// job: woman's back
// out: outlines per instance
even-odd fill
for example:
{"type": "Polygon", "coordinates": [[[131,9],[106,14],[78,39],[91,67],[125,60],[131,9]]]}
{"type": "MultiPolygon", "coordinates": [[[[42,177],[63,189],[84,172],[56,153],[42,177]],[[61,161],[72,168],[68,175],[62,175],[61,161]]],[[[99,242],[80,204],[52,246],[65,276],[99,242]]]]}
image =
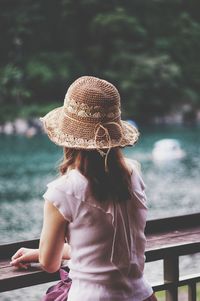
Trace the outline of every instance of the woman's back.
{"type": "MultiPolygon", "coordinates": [[[[142,300],[148,297],[152,293],[152,289],[145,281],[143,277],[144,257],[145,242],[144,231],[146,220],[146,210],[144,189],[144,185],[142,179],[137,171],[135,163],[130,161],[129,164],[132,171],[131,180],[134,197],[124,202],[114,202],[109,199],[103,202],[96,201],[88,187],[88,180],[76,169],[69,170],[67,174],[48,184],[48,189],[44,196],[45,199],[50,200],[59,210],[69,224],[68,231],[68,239],[72,249],[72,256],[69,263],[70,271],[70,276],[74,280],[69,294],[76,295],[77,287],[81,295],[80,285],[85,284],[87,288],[92,287],[87,292],[93,291],[94,296],[94,300],[118,300],[115,298],[133,298],[129,300],[142,300]],[[98,284],[102,290],[102,285],[106,287],[106,291],[109,296],[107,299],[100,299],[96,297],[98,284]],[[91,286],[96,285],[96,290],[91,286]],[[78,287],[75,281],[79,281],[78,287]]],[[[85,294],[83,300],[88,300],[85,294]]]]}

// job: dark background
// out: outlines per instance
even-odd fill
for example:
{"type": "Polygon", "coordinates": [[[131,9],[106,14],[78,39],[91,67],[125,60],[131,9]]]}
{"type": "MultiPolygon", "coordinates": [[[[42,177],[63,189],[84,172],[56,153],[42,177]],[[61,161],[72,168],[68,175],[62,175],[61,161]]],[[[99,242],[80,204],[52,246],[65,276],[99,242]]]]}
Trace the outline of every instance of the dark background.
{"type": "Polygon", "coordinates": [[[131,118],[142,123],[148,123],[154,121],[155,117],[181,111],[186,119],[195,120],[200,104],[200,1],[196,0],[185,1],[181,0],[124,0],[120,1],[110,0],[23,0],[0,0],[0,35],[1,39],[0,48],[0,123],[19,117],[27,118],[44,114],[52,108],[62,104],[66,90],[70,83],[81,75],[92,75],[109,80],[117,86],[120,92],[123,104],[123,118],[131,118]]]}

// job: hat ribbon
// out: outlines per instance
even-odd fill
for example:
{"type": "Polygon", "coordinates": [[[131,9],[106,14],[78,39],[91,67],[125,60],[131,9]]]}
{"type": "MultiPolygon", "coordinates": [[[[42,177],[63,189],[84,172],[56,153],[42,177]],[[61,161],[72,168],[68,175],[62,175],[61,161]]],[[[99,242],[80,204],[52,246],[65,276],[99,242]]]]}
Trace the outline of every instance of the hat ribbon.
{"type": "Polygon", "coordinates": [[[110,125],[114,125],[118,127],[120,131],[121,137],[119,143],[120,144],[123,138],[123,134],[121,126],[116,122],[107,122],[105,123],[100,123],[96,124],[95,129],[94,127],[95,134],[95,138],[94,138],[96,146],[96,149],[100,154],[103,158],[105,155],[105,171],[108,172],[108,165],[107,160],[108,162],[108,156],[110,151],[112,147],[112,142],[108,129],[104,126],[110,125]],[[108,143],[108,149],[105,151],[102,150],[101,146],[99,146],[97,142],[98,138],[100,138],[104,137],[105,135],[108,143]],[[99,132],[101,128],[104,132],[102,135],[99,135],[99,132]]]}

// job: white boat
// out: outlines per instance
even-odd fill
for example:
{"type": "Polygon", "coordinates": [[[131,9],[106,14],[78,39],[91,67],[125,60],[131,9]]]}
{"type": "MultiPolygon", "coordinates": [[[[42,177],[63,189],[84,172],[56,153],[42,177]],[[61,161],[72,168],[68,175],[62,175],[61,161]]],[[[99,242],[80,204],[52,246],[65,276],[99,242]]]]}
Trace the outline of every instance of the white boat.
{"type": "Polygon", "coordinates": [[[152,153],[153,160],[158,161],[165,161],[177,159],[181,159],[185,157],[186,155],[185,151],[182,149],[179,141],[175,139],[161,139],[154,144],[154,147],[152,153]]]}

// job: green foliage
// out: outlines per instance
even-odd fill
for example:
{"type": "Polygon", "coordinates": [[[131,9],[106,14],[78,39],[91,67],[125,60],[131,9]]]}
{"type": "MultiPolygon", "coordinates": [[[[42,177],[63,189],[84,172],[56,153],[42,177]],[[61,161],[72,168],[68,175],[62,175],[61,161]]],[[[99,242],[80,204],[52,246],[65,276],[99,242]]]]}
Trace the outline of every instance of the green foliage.
{"type": "Polygon", "coordinates": [[[61,104],[57,103],[52,103],[48,105],[34,104],[28,106],[24,105],[21,111],[20,109],[20,113],[19,116],[26,119],[26,118],[37,117],[41,117],[48,113],[51,110],[59,106],[61,104]]]}
{"type": "Polygon", "coordinates": [[[179,0],[168,1],[164,0],[145,1],[145,0],[125,1],[71,0],[48,0],[41,1],[21,0],[13,3],[3,1],[0,5],[0,31],[2,42],[0,61],[0,101],[2,106],[16,106],[20,112],[25,105],[25,115],[38,114],[38,109],[59,100],[61,104],[68,85],[76,78],[84,74],[97,76],[112,81],[119,89],[122,97],[124,117],[145,121],[151,121],[154,116],[166,114],[175,107],[188,103],[196,110],[200,105],[200,63],[199,59],[200,47],[200,2],[196,0],[187,1],[179,0]]]}
{"type": "Polygon", "coordinates": [[[22,100],[24,99],[28,99],[31,95],[31,91],[28,91],[24,85],[23,80],[23,70],[13,64],[8,64],[6,65],[0,69],[0,102],[3,103],[7,103],[7,101],[13,101],[17,103],[15,104],[21,104],[22,100]]]}
{"type": "Polygon", "coordinates": [[[31,58],[27,63],[26,68],[27,74],[31,80],[35,80],[36,79],[42,83],[43,84],[47,84],[52,81],[55,80],[55,76],[61,80],[66,80],[70,75],[69,69],[70,61],[72,57],[70,53],[59,53],[43,52],[36,56],[31,58]]]}
{"type": "Polygon", "coordinates": [[[18,117],[26,119],[30,119],[34,117],[42,117],[47,114],[50,110],[52,110],[57,107],[60,106],[60,103],[56,102],[48,104],[36,104],[24,105],[20,107],[14,104],[15,105],[4,104],[1,110],[0,111],[0,120],[1,122],[5,122],[9,120],[12,121],[16,119],[16,117],[18,117]]]}

